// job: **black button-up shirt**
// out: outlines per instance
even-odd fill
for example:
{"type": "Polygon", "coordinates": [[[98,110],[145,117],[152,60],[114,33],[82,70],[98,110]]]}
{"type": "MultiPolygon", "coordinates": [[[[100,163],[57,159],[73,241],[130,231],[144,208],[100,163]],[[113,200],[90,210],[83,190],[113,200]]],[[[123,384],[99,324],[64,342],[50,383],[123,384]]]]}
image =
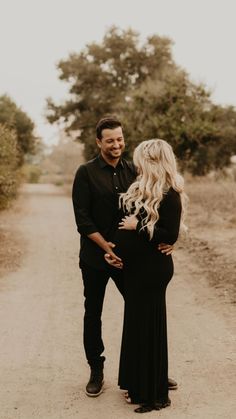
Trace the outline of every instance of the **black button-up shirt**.
{"type": "Polygon", "coordinates": [[[100,156],[80,166],[75,176],[72,195],[75,217],[78,230],[81,236],[80,260],[93,267],[99,269],[103,269],[107,267],[104,257],[104,251],[95,243],[86,236],[95,232],[99,232],[107,241],[112,241],[114,233],[118,227],[119,215],[119,193],[125,192],[136,177],[136,172],[133,163],[129,162],[122,158],[115,168],[109,164],[100,156]]]}

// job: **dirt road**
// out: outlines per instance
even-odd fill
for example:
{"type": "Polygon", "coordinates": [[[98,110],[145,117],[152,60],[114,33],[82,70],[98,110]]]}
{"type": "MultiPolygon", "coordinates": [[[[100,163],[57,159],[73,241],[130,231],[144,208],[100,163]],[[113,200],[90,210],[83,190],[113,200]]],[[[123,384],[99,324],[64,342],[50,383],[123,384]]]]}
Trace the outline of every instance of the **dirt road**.
{"type": "MultiPolygon", "coordinates": [[[[84,356],[82,340],[83,299],[82,283],[77,260],[79,238],[75,228],[71,202],[57,187],[50,185],[25,185],[18,206],[18,212],[5,213],[0,220],[5,228],[17,236],[20,244],[21,262],[16,264],[13,271],[0,277],[0,369],[1,419],[88,419],[108,419],[137,418],[132,406],[127,405],[116,385],[122,318],[122,300],[112,283],[108,286],[104,308],[103,320],[106,351],[105,392],[98,398],[92,399],[83,394],[89,373],[84,356]]],[[[180,247],[175,253],[176,274],[168,290],[169,364],[170,375],[179,382],[179,390],[171,393],[172,406],[159,412],[147,413],[148,418],[163,418],[234,419],[236,407],[234,403],[235,385],[235,357],[233,351],[232,306],[219,300],[213,289],[209,287],[195,257],[180,247]]]]}

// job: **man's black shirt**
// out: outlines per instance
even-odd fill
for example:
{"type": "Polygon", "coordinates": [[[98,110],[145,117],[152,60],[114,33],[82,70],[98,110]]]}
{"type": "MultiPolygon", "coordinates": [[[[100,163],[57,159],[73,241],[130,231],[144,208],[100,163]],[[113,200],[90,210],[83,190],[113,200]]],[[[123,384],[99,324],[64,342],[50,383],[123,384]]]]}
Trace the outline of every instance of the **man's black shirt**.
{"type": "Polygon", "coordinates": [[[73,187],[72,195],[75,217],[78,231],[81,235],[80,261],[98,269],[103,269],[107,267],[104,257],[104,251],[95,243],[87,237],[90,234],[98,232],[108,241],[112,241],[115,232],[118,226],[119,216],[119,193],[125,192],[136,177],[136,172],[133,163],[125,160],[121,159],[115,168],[109,164],[100,156],[80,166],[75,176],[73,187]]]}

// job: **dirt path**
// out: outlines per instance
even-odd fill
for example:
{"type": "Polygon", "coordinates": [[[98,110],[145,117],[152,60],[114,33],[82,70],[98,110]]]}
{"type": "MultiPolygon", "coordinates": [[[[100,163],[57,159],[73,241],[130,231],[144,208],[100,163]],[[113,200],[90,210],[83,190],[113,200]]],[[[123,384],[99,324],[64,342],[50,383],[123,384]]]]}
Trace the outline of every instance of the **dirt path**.
{"type": "MultiPolygon", "coordinates": [[[[117,371],[122,320],[122,300],[112,283],[108,286],[103,316],[106,351],[106,379],[105,392],[97,399],[88,398],[83,392],[89,373],[84,357],[82,341],[83,296],[82,285],[77,263],[78,236],[75,230],[74,221],[70,199],[62,194],[59,189],[51,185],[26,185],[23,189],[19,212],[4,216],[5,227],[17,233],[21,240],[21,266],[0,278],[0,362],[1,374],[0,393],[1,399],[0,419],[69,419],[108,419],[137,418],[132,406],[126,405],[117,386],[117,371]]],[[[232,324],[232,306],[221,302],[205,280],[204,274],[198,266],[193,254],[188,253],[181,247],[175,254],[176,274],[168,290],[168,311],[170,375],[179,381],[179,390],[171,394],[172,406],[160,412],[150,412],[148,418],[161,418],[234,419],[236,407],[234,403],[235,383],[232,324]]]]}

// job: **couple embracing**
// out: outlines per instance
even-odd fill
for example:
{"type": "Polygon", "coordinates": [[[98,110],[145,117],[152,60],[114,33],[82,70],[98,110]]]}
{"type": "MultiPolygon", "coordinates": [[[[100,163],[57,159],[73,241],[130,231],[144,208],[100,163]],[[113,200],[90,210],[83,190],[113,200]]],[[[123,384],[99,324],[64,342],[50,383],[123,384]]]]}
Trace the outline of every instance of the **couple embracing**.
{"type": "Polygon", "coordinates": [[[73,204],[77,228],[81,236],[80,263],[84,287],[85,306],[84,325],[84,345],[86,357],[91,370],[90,378],[86,388],[86,395],[93,397],[102,394],[104,377],[103,370],[105,360],[101,329],[101,317],[106,286],[109,278],[113,279],[125,302],[123,330],[121,346],[118,385],[125,391],[124,396],[127,402],[139,405],[134,412],[142,413],[163,408],[170,405],[168,390],[177,388],[177,383],[168,377],[168,362],[166,308],[165,292],[173,273],[172,248],[178,237],[180,225],[182,223],[185,198],[183,180],[177,171],[175,157],[171,147],[165,140],[155,139],[141,142],[134,151],[133,164],[122,157],[125,145],[121,122],[115,117],[109,116],[101,119],[96,126],[96,141],[100,152],[96,158],[80,166],[75,176],[73,187],[73,204]]]}

